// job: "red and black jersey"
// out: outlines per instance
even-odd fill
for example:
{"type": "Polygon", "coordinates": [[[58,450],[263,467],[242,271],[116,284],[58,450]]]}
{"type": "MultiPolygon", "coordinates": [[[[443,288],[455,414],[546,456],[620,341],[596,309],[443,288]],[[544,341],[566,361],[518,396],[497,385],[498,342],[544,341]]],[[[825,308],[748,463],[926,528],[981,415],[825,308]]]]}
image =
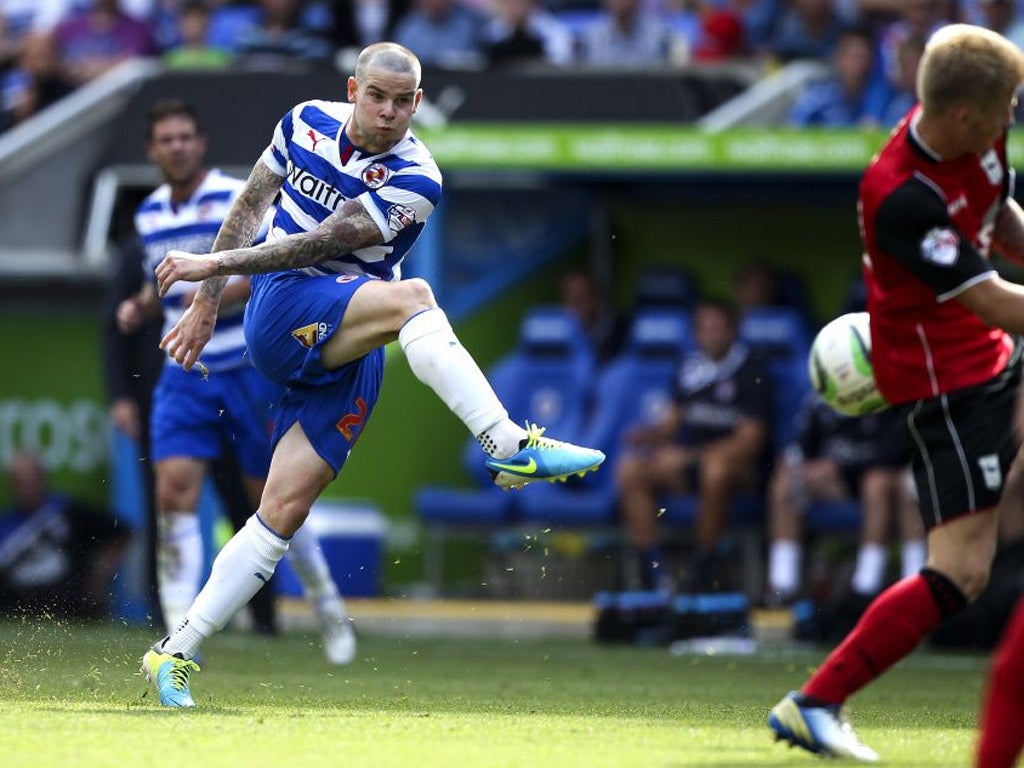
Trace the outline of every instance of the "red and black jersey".
{"type": "Polygon", "coordinates": [[[861,180],[858,211],[864,249],[864,272],[871,321],[872,361],[878,388],[894,404],[929,398],[990,379],[1005,367],[1013,343],[1002,329],[990,327],[955,298],[966,289],[997,274],[989,263],[988,252],[997,213],[1012,191],[1014,176],[1007,164],[1005,135],[989,153],[943,161],[918,138],[915,128],[919,114],[917,106],[911,110],[867,168],[861,180]]]}

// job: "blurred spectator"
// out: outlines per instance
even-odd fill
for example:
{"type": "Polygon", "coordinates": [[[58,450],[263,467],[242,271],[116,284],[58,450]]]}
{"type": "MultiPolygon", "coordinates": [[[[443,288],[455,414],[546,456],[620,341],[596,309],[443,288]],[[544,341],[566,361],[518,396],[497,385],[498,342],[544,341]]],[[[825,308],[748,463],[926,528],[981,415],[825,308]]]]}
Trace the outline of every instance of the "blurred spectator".
{"type": "Polygon", "coordinates": [[[487,24],[484,30],[484,52],[488,66],[493,68],[526,62],[538,62],[559,65],[571,64],[573,56],[573,42],[571,34],[561,22],[538,6],[536,0],[502,0],[495,5],[495,15],[487,24]]]}
{"type": "Polygon", "coordinates": [[[13,65],[21,55],[23,43],[33,28],[38,9],[38,0],[0,0],[0,72],[13,65]]]}
{"type": "Polygon", "coordinates": [[[809,329],[817,326],[805,284],[801,276],[795,272],[778,268],[762,257],[755,257],[743,265],[735,274],[732,281],[733,295],[739,309],[741,318],[751,309],[761,307],[788,307],[798,310],[809,329]]]}
{"type": "Polygon", "coordinates": [[[331,7],[333,23],[331,38],[336,48],[360,49],[372,43],[392,39],[398,21],[408,12],[411,5],[410,0],[333,0],[331,7]]]}
{"type": "Polygon", "coordinates": [[[776,31],[770,43],[771,52],[779,61],[786,62],[798,59],[814,59],[825,61],[832,59],[834,50],[847,23],[837,11],[831,0],[790,0],[778,21],[776,31]]]}
{"type": "Polygon", "coordinates": [[[775,34],[777,23],[782,11],[782,0],[739,0],[743,24],[748,48],[754,55],[762,55],[770,52],[770,44],[775,34]]]}
{"type": "Polygon", "coordinates": [[[697,62],[718,62],[744,55],[747,51],[742,15],[739,9],[742,3],[737,1],[730,4],[704,2],[701,8],[699,33],[690,58],[697,62]]]}
{"type": "Polygon", "coordinates": [[[44,34],[31,33],[24,40],[16,67],[0,77],[0,132],[27,119],[72,92],[75,86],[63,76],[51,37],[44,34]]]}
{"type": "Polygon", "coordinates": [[[602,13],[583,30],[581,41],[581,59],[583,63],[594,66],[623,67],[663,66],[668,63],[673,52],[674,41],[671,29],[652,12],[646,9],[640,0],[602,0],[602,13]]]}
{"type": "Polygon", "coordinates": [[[720,585],[718,546],[736,491],[759,487],[769,436],[773,400],[769,379],[760,362],[738,338],[738,314],[735,306],[727,302],[702,300],[694,312],[694,334],[698,349],[685,356],[678,375],[673,401],[658,424],[636,428],[626,436],[627,447],[615,470],[620,507],[630,540],[640,560],[640,583],[643,588],[671,591],[675,579],[666,567],[657,527],[659,496],[664,493],[697,493],[696,547],[687,585],[697,591],[714,590],[720,585]]]}
{"type": "Polygon", "coordinates": [[[789,122],[792,126],[805,127],[812,126],[845,127],[859,125],[868,121],[867,100],[874,51],[872,38],[866,30],[861,28],[849,28],[839,33],[832,56],[832,72],[827,78],[810,83],[798,95],[790,111],[789,122]]]}
{"type": "Polygon", "coordinates": [[[716,2],[716,0],[649,0],[647,7],[653,9],[670,30],[673,37],[674,56],[678,56],[677,61],[687,61],[698,43],[702,29],[702,11],[708,2],[716,2]]]}
{"type": "Polygon", "coordinates": [[[788,447],[773,473],[769,491],[769,534],[770,538],[767,601],[769,605],[787,605],[795,601],[801,590],[803,539],[803,516],[810,501],[859,499],[862,515],[859,551],[844,604],[851,609],[845,621],[854,620],[886,583],[887,548],[895,517],[901,542],[901,575],[916,574],[925,563],[926,545],[915,498],[906,473],[907,458],[896,433],[897,418],[890,412],[855,418],[838,414],[812,391],[801,406],[795,443],[788,447]]]}
{"type": "Polygon", "coordinates": [[[926,40],[937,30],[951,21],[949,6],[941,0],[903,0],[900,4],[901,18],[883,27],[877,38],[878,66],[881,72],[889,81],[894,82],[899,79],[898,66],[898,52],[901,41],[911,36],[916,36],[926,40]]]}
{"type": "Polygon", "coordinates": [[[976,0],[979,7],[980,19],[980,24],[999,33],[1020,47],[1024,44],[1024,20],[1020,15],[1020,10],[1014,0],[976,0]]]}
{"type": "Polygon", "coordinates": [[[58,24],[53,31],[62,65],[68,78],[77,85],[93,80],[118,64],[128,59],[153,55],[155,51],[152,35],[148,26],[124,13],[120,8],[119,0],[94,0],[91,8],[73,13],[58,24]]]}
{"type": "Polygon", "coordinates": [[[13,499],[12,505],[0,514],[0,610],[7,612],[15,610],[61,617],[98,618],[108,615],[110,583],[129,537],[129,531],[107,511],[95,508],[49,489],[44,468],[37,457],[23,453],[12,456],[7,468],[7,478],[13,499]]]}
{"type": "Polygon", "coordinates": [[[235,51],[241,64],[246,67],[272,70],[290,68],[297,64],[331,65],[333,52],[330,42],[314,30],[304,25],[300,18],[303,5],[302,0],[260,0],[259,5],[261,12],[259,24],[243,30],[239,34],[235,51]]]}
{"type": "Polygon", "coordinates": [[[561,303],[576,315],[594,351],[597,362],[601,364],[613,358],[621,349],[629,329],[628,320],[618,313],[606,302],[596,279],[592,272],[584,270],[573,270],[563,275],[560,283],[561,303]]]}
{"type": "Polygon", "coordinates": [[[212,47],[235,52],[242,33],[260,23],[260,8],[255,0],[209,0],[211,12],[207,43],[212,47]]]}
{"type": "Polygon", "coordinates": [[[210,22],[210,11],[205,0],[184,0],[181,6],[178,21],[177,44],[163,54],[164,65],[169,69],[187,70],[206,69],[222,69],[230,64],[233,57],[231,53],[223,49],[211,47],[207,42],[210,22]]]}
{"type": "Polygon", "coordinates": [[[742,266],[735,274],[733,280],[733,294],[741,316],[753,307],[762,307],[779,305],[780,301],[779,274],[776,268],[764,259],[755,258],[742,266]]]}
{"type": "Polygon", "coordinates": [[[482,67],[483,63],[482,33],[485,20],[479,13],[459,0],[415,0],[413,8],[397,25],[393,40],[414,52],[425,67],[434,67],[458,69],[482,67]]]}
{"type": "Polygon", "coordinates": [[[867,122],[884,128],[891,128],[896,125],[917,101],[916,85],[918,69],[926,42],[925,38],[917,34],[911,34],[900,41],[897,50],[895,80],[882,79],[870,88],[867,106],[867,122]]]}

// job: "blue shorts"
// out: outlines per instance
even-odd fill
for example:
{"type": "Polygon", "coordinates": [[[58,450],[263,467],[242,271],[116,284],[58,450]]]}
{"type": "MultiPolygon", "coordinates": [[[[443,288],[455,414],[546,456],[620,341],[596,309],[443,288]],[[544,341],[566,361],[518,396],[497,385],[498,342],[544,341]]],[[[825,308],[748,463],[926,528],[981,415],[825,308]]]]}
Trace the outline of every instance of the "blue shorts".
{"type": "Polygon", "coordinates": [[[293,272],[254,276],[244,324],[249,353],[260,372],[286,389],[276,413],[272,444],[276,443],[294,423],[298,422],[313,447],[336,473],[340,471],[378,399],[383,375],[384,347],[377,348],[363,357],[334,370],[326,370],[321,363],[321,348],[339,328],[349,302],[357,289],[371,278],[344,276],[310,276],[293,272]]]}
{"type": "Polygon", "coordinates": [[[220,456],[225,443],[232,445],[243,471],[252,477],[266,478],[270,461],[273,411],[281,394],[281,389],[267,380],[252,366],[244,365],[222,371],[211,372],[207,380],[197,370],[187,371],[176,365],[167,364],[155,389],[151,428],[152,455],[154,462],[173,457],[186,457],[209,461],[220,456]]]}

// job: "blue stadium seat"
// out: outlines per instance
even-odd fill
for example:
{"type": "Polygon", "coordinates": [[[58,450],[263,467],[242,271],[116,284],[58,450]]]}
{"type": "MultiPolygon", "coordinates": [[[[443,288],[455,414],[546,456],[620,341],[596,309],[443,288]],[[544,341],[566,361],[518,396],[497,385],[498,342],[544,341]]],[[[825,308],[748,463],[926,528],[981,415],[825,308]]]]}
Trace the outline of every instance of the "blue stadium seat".
{"type": "Polygon", "coordinates": [[[775,402],[775,415],[772,426],[772,441],[776,450],[780,450],[792,441],[795,428],[794,416],[799,411],[800,403],[810,388],[807,362],[812,336],[801,311],[791,307],[756,307],[747,311],[741,322],[740,335],[750,347],[761,352],[765,356],[772,380],[775,402]]]}
{"type": "Polygon", "coordinates": [[[819,534],[844,533],[855,533],[860,531],[862,523],[862,511],[860,503],[856,498],[847,500],[821,500],[811,502],[806,511],[804,518],[804,524],[807,531],[819,534]]]}
{"type": "Polygon", "coordinates": [[[573,526],[591,526],[610,525],[615,521],[617,496],[614,484],[614,465],[627,429],[638,423],[656,421],[667,403],[682,354],[693,346],[689,313],[682,309],[650,308],[640,310],[635,316],[624,351],[601,371],[596,387],[596,397],[592,414],[581,438],[583,444],[603,450],[607,456],[604,467],[580,481],[559,485],[537,485],[526,488],[519,501],[522,520],[539,524],[573,526]]]}
{"type": "MultiPolygon", "coordinates": [[[[521,424],[528,421],[542,425],[553,438],[579,441],[591,395],[596,364],[593,353],[574,315],[559,307],[540,307],[532,310],[524,318],[515,349],[493,367],[488,378],[513,420],[521,424]]],[[[517,522],[516,500],[536,490],[534,485],[514,494],[497,489],[483,463],[483,452],[474,437],[464,444],[462,460],[476,488],[423,487],[418,491],[414,503],[419,517],[436,535],[452,528],[491,528],[517,522]]],[[[439,574],[438,536],[433,536],[435,551],[428,554],[428,570],[434,570],[435,585],[439,574]]]]}
{"type": "Polygon", "coordinates": [[[666,266],[650,266],[638,275],[634,291],[634,304],[638,310],[648,307],[662,307],[680,309],[692,309],[696,302],[700,292],[698,283],[692,273],[684,269],[666,266]]]}

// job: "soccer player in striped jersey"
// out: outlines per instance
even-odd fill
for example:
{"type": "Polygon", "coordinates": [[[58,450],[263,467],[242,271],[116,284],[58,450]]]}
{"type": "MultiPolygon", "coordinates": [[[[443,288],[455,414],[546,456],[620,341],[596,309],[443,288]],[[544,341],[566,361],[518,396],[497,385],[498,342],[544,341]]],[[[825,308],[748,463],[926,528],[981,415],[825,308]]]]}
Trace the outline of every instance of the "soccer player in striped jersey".
{"type": "Polygon", "coordinates": [[[339,472],[372,411],[380,390],[385,344],[398,339],[415,375],[432,389],[480,441],[497,485],[508,488],[539,480],[557,480],[596,469],[605,458],[601,452],[546,438],[535,424],[525,429],[513,422],[469,353],[462,347],[426,281],[400,278],[401,263],[441,197],[441,175],[431,155],[409,127],[421,99],[419,60],[410,51],[395,43],[378,43],[363,49],[347,85],[348,104],[315,100],[298,104],[284,115],[219,232],[211,255],[171,251],[156,269],[162,295],[179,281],[203,281],[192,303],[161,344],[187,370],[195,364],[211,335],[228,274],[254,274],[244,321],[250,353],[261,372],[287,389],[275,416],[274,455],[259,511],[219,554],[210,577],[178,630],[148,651],[144,661],[166,705],[192,705],[188,682],[191,660],[204,639],[220,629],[270,575],[317,498],[339,472]],[[268,241],[253,247],[260,220],[280,192],[268,241]]]}
{"type": "MultiPolygon", "coordinates": [[[[178,627],[199,591],[205,560],[197,512],[198,501],[207,468],[230,443],[242,471],[242,481],[253,509],[257,508],[270,463],[271,410],[282,391],[256,370],[246,352],[242,321],[245,302],[249,294],[248,278],[232,278],[224,293],[225,308],[204,353],[205,378],[198,370],[186,371],[168,357],[154,393],[151,433],[157,500],[158,595],[168,631],[178,627]]],[[[157,294],[154,270],[169,250],[182,247],[208,249],[244,182],[204,166],[206,143],[196,113],[187,102],[166,99],[152,105],[148,121],[148,150],[150,159],[160,171],[164,182],[140,204],[134,222],[146,255],[148,280],[140,292],[120,303],[117,314],[120,330],[128,334],[148,316],[163,314],[166,330],[179,321],[195,290],[183,282],[161,298],[157,294]]],[[[324,637],[324,651],[332,663],[347,663],[355,654],[355,636],[315,534],[305,530],[289,550],[289,558],[315,607],[324,637]]]]}

